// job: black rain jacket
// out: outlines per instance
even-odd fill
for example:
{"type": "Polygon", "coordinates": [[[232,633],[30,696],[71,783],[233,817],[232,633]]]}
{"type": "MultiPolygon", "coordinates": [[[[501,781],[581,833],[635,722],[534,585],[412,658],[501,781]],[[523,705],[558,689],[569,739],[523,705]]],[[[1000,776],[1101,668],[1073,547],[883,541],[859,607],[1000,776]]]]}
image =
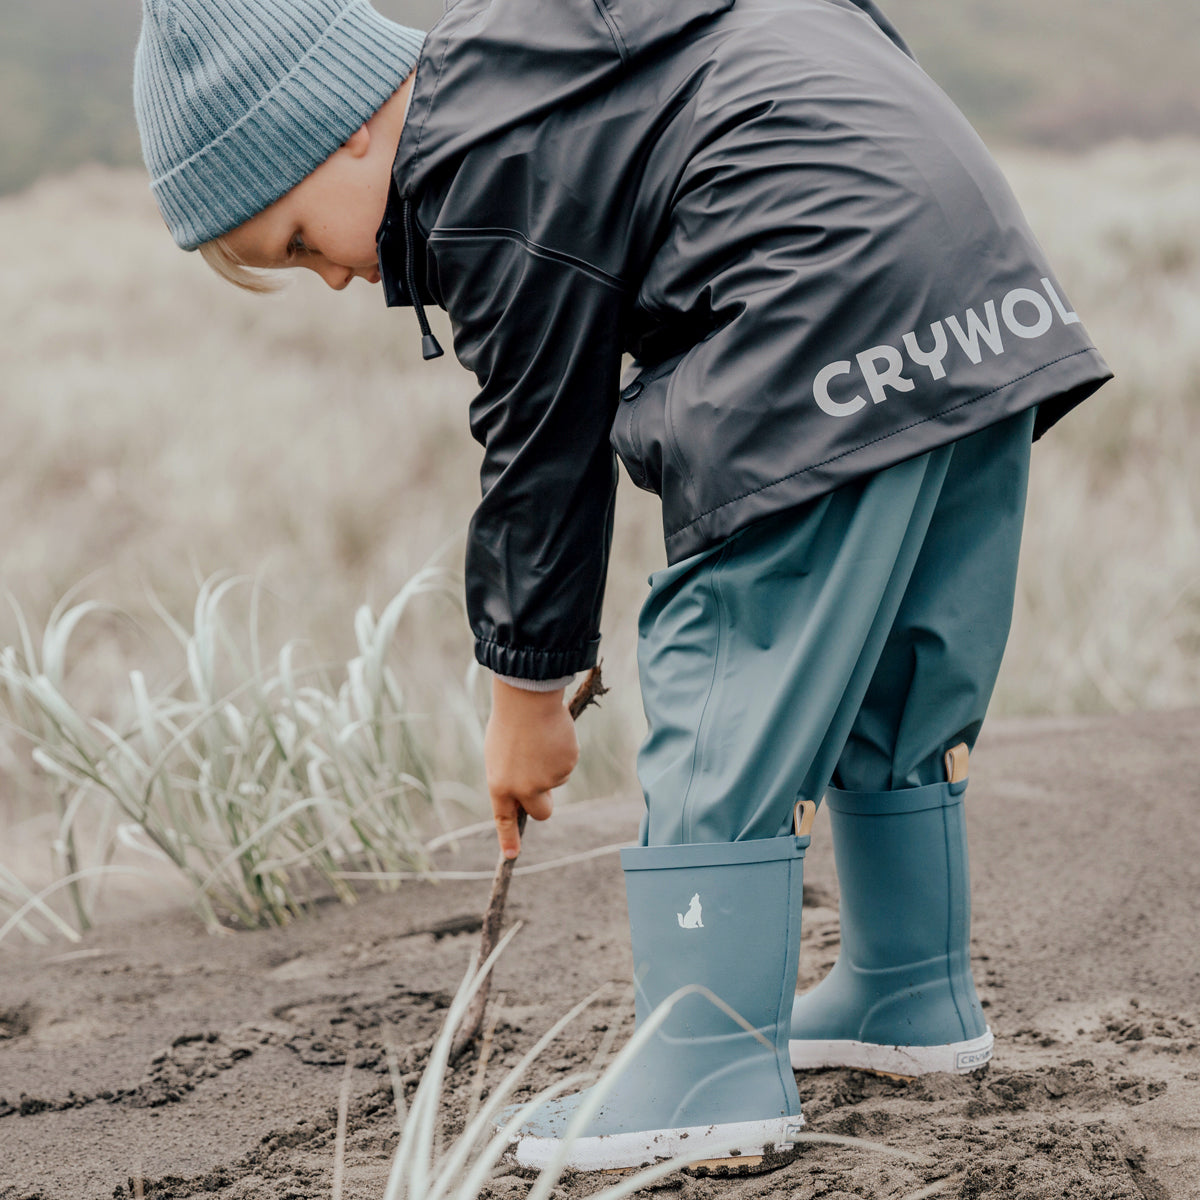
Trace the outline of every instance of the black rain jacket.
{"type": "Polygon", "coordinates": [[[410,304],[437,303],[451,316],[456,356],[479,379],[470,428],[483,447],[482,499],[470,527],[466,566],[467,607],[480,662],[504,675],[557,679],[594,664],[612,523],[618,454],[635,483],[661,495],[667,554],[672,563],[718,543],[749,523],[1038,405],[1038,434],[1110,377],[983,144],[870,0],[458,0],[428,35],[419,63],[378,248],[389,304],[410,304]],[[621,381],[622,353],[635,361],[621,381]]]}

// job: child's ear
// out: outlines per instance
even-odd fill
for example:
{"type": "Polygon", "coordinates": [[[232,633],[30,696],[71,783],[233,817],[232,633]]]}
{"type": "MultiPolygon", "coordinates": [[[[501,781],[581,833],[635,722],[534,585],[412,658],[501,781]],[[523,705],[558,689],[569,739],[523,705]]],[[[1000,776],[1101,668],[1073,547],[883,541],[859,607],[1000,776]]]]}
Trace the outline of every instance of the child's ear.
{"type": "Polygon", "coordinates": [[[361,158],[365,156],[369,149],[371,140],[371,132],[365,123],[349,137],[342,147],[350,153],[352,157],[361,158]]]}

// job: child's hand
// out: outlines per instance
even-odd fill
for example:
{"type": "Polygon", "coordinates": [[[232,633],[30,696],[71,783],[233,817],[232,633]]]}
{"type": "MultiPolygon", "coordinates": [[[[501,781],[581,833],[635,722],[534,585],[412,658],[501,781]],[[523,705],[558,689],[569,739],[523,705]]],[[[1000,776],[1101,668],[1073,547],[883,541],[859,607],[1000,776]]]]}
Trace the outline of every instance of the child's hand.
{"type": "Polygon", "coordinates": [[[565,783],[577,763],[579,753],[574,724],[563,701],[565,689],[542,693],[523,690],[493,679],[493,706],[485,737],[485,768],[500,847],[505,858],[515,858],[521,849],[517,818],[522,809],[535,820],[547,820],[554,808],[550,790],[565,783]]]}

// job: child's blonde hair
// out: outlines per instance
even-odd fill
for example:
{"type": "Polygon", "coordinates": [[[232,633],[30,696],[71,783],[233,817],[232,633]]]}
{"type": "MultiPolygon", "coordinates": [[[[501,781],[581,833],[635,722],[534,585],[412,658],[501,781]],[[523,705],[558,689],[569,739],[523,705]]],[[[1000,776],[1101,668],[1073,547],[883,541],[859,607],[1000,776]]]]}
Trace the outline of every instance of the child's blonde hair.
{"type": "Polygon", "coordinates": [[[232,249],[224,236],[202,243],[197,249],[200,255],[213,271],[226,281],[243,290],[257,294],[271,293],[278,289],[279,283],[266,272],[249,267],[232,249]]]}

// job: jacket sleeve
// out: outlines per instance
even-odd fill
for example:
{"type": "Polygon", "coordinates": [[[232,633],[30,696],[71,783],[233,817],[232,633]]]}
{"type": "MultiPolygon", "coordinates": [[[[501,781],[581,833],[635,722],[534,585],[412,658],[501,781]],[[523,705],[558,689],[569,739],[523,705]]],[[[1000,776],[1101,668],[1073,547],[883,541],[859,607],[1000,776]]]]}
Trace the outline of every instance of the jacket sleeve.
{"type": "Polygon", "coordinates": [[[470,523],[466,560],[466,602],[479,662],[505,676],[536,680],[561,678],[594,665],[598,653],[600,617],[611,537],[617,472],[609,435],[618,399],[622,294],[617,280],[543,251],[506,232],[463,232],[432,235],[429,244],[437,289],[453,324],[457,358],[477,376],[480,390],[470,409],[472,434],[486,448],[481,470],[482,499],[470,523]]]}

